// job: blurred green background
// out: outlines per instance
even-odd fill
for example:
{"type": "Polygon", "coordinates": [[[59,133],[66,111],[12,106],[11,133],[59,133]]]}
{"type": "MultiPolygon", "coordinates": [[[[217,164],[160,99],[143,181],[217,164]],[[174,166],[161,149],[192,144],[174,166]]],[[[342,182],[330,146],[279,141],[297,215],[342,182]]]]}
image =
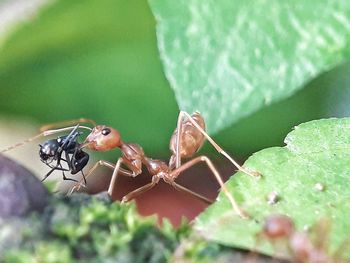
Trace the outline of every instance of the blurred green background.
{"type": "MultiPolygon", "coordinates": [[[[167,159],[169,155],[168,143],[176,124],[178,109],[174,95],[164,75],[156,43],[155,21],[146,0],[105,0],[101,1],[87,0],[61,0],[43,7],[39,13],[34,13],[29,20],[17,25],[0,45],[0,113],[5,118],[25,118],[41,124],[84,117],[93,119],[98,123],[110,125],[120,130],[125,141],[139,142],[150,156],[167,159]]],[[[349,116],[350,84],[349,63],[345,63],[311,81],[304,89],[288,99],[268,107],[235,124],[214,136],[217,141],[234,156],[242,161],[252,153],[263,148],[283,144],[283,139],[293,126],[306,121],[320,118],[349,116]]],[[[113,160],[117,159],[115,153],[108,153],[104,158],[113,160]]],[[[203,152],[213,154],[213,150],[207,145],[203,152]]],[[[12,1],[2,1],[1,4],[12,1]]]]}

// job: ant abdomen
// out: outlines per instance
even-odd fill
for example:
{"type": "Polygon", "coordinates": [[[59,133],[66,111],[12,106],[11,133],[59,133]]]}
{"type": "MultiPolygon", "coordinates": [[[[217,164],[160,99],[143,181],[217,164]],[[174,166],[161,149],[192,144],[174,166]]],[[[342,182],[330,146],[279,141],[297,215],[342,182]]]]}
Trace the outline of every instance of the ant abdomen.
{"type": "MultiPolygon", "coordinates": [[[[181,158],[189,158],[193,156],[199,149],[203,145],[205,138],[202,132],[197,129],[189,120],[185,120],[183,124],[181,130],[180,139],[181,143],[180,148],[180,154],[181,158]]],[[[176,154],[176,144],[178,133],[178,129],[175,130],[171,138],[170,145],[170,149],[172,153],[172,157],[170,161],[170,167],[175,162],[174,157],[176,154]]],[[[194,121],[205,131],[205,123],[203,117],[198,112],[194,112],[191,116],[194,121]]]]}

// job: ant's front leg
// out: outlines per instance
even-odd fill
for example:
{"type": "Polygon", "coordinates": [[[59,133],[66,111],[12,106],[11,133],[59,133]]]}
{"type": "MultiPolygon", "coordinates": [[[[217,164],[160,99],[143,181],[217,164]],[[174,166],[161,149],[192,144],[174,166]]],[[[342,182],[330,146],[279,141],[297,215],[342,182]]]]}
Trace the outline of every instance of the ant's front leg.
{"type": "MultiPolygon", "coordinates": [[[[112,176],[108,189],[108,194],[112,197],[116,187],[118,175],[124,175],[132,177],[135,177],[141,173],[141,171],[129,171],[122,168],[121,169],[121,164],[126,162],[123,158],[119,158],[114,168],[112,176]]],[[[128,166],[131,167],[133,166],[128,166]]]]}
{"type": "MultiPolygon", "coordinates": [[[[139,175],[135,173],[127,170],[120,167],[121,162],[122,158],[119,158],[117,163],[115,164],[112,163],[107,161],[101,160],[95,163],[95,165],[90,169],[85,177],[86,180],[98,167],[103,166],[113,170],[112,178],[110,183],[108,193],[113,192],[114,188],[114,184],[116,183],[117,175],[120,173],[122,175],[133,177],[139,175]]],[[[82,185],[82,180],[80,180],[76,185],[72,187],[73,188],[69,191],[69,195],[76,191],[79,191],[82,185]]]]}

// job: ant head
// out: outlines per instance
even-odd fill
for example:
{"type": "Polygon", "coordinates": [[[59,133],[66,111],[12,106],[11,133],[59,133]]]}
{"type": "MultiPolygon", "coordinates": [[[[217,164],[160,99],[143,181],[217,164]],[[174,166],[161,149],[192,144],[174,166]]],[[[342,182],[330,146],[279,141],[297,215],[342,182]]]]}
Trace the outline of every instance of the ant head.
{"type": "MultiPolygon", "coordinates": [[[[50,155],[43,152],[42,149],[43,148],[40,148],[39,153],[40,158],[43,163],[51,163],[53,160],[53,156],[50,155]]],[[[40,147],[42,146],[40,145],[39,145],[40,147]]]]}
{"type": "Polygon", "coordinates": [[[41,145],[39,145],[40,148],[39,153],[41,161],[45,163],[51,163],[54,159],[56,155],[59,145],[58,141],[53,139],[54,140],[49,140],[45,142],[41,145]]]}
{"type": "Polygon", "coordinates": [[[84,142],[83,147],[86,147],[92,150],[99,151],[107,151],[121,146],[122,143],[119,132],[113,128],[102,125],[95,126],[84,142]]]}

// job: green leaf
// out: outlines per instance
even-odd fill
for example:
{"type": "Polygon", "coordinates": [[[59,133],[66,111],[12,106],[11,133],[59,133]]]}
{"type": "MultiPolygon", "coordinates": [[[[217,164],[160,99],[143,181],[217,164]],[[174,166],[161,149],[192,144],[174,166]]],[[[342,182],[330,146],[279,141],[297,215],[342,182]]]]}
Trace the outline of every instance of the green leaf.
{"type": "MultiPolygon", "coordinates": [[[[21,114],[44,123],[49,123],[83,117],[94,119],[97,123],[110,125],[118,129],[125,140],[138,142],[144,147],[146,152],[156,152],[160,155],[168,154],[168,142],[175,125],[178,112],[176,102],[163,74],[156,46],[155,23],[146,1],[132,0],[128,1],[118,0],[79,0],[75,1],[61,0],[46,6],[9,36],[0,50],[0,109],[1,113],[21,114]]],[[[112,157],[116,160],[116,151],[112,157]]]]}
{"type": "Polygon", "coordinates": [[[154,14],[158,22],[158,44],[168,80],[175,92],[180,109],[191,112],[197,109],[203,113],[207,121],[210,132],[217,131],[263,107],[287,97],[302,88],[304,84],[319,73],[330,69],[350,56],[350,2],[346,0],[281,1],[275,0],[267,1],[257,0],[243,1],[223,0],[195,1],[149,0],[154,14]]]}
{"type": "MultiPolygon", "coordinates": [[[[350,235],[350,205],[349,201],[350,191],[350,167],[349,163],[350,157],[350,117],[341,119],[326,119],[308,122],[298,126],[285,138],[286,146],[269,148],[256,153],[246,161],[245,166],[260,171],[264,176],[260,179],[252,178],[240,173],[231,178],[227,185],[242,208],[253,218],[249,220],[244,220],[235,215],[225,196],[221,193],[218,201],[197,218],[195,228],[207,239],[232,246],[251,249],[256,245],[256,234],[261,231],[264,220],[269,214],[285,214],[290,216],[295,222],[299,230],[313,226],[317,220],[324,218],[330,219],[332,232],[330,242],[332,249],[337,248],[346,237],[350,235]],[[268,205],[267,196],[274,191],[278,193],[280,201],[273,205],[268,205]],[[320,184],[326,187],[324,191],[318,191],[315,184],[320,184]]],[[[264,242],[257,250],[270,254],[275,254],[268,242],[264,242]]]]}

